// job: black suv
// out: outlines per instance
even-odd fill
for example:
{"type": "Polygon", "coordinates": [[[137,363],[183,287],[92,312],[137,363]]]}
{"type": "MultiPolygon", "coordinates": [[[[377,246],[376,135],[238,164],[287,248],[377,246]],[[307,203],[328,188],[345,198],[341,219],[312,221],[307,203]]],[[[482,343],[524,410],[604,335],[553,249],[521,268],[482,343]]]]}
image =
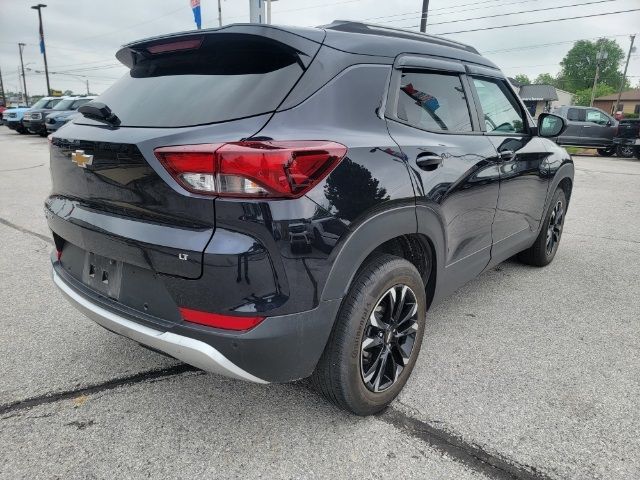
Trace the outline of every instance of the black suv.
{"type": "Polygon", "coordinates": [[[556,137],[565,126],[562,118],[544,113],[536,126],[501,72],[472,47],[431,36],[351,22],[338,22],[311,29],[242,24],[153,38],[125,45],[115,56],[131,71],[95,100],[79,108],[82,114],[50,137],[53,190],[44,207],[55,242],[52,279],[71,302],[103,327],[205,370],[259,383],[292,381],[310,376],[321,392],[338,405],[363,416],[381,410],[399,393],[413,369],[422,342],[428,308],[485,270],[515,255],[531,265],[547,265],[556,253],[573,184],[573,163],[565,150],[543,137],[556,137]]]}

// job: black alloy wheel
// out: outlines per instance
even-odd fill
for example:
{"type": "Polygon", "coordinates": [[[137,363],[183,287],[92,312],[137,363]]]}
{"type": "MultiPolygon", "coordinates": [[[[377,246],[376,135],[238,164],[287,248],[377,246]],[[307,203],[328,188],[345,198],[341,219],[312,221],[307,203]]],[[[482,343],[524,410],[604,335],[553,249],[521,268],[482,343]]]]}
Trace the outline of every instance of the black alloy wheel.
{"type": "Polygon", "coordinates": [[[547,228],[546,243],[546,251],[547,255],[551,255],[558,246],[562,232],[564,217],[564,208],[562,200],[559,199],[552,210],[547,228]]]}
{"type": "Polygon", "coordinates": [[[633,145],[619,145],[617,148],[617,156],[624,158],[629,158],[633,157],[635,152],[633,151],[635,150],[633,145]]]}
{"type": "Polygon", "coordinates": [[[415,294],[407,285],[398,284],[386,291],[378,301],[370,315],[364,333],[361,345],[361,359],[360,366],[362,378],[367,388],[373,392],[381,392],[389,388],[395,383],[410,360],[415,342],[419,329],[417,318],[418,306],[415,294]]]}

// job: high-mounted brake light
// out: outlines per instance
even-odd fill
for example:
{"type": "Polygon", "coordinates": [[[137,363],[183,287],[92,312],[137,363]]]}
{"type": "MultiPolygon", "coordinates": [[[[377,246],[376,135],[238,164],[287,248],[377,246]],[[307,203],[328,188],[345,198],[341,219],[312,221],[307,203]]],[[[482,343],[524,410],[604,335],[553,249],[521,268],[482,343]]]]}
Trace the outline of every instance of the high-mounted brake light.
{"type": "Polygon", "coordinates": [[[181,40],[157,44],[147,47],[147,51],[152,54],[168,53],[171,52],[187,50],[198,49],[202,43],[203,38],[197,38],[193,39],[181,40]]]}
{"type": "Polygon", "coordinates": [[[263,321],[265,317],[259,316],[233,316],[207,312],[181,307],[179,310],[182,317],[185,321],[192,323],[224,329],[231,330],[241,331],[250,329],[256,326],[263,321]]]}
{"type": "Polygon", "coordinates": [[[345,156],[347,148],[339,143],[324,141],[246,141],[237,143],[189,145],[158,148],[153,152],[171,175],[187,190],[196,193],[239,198],[296,198],[306,193],[325,177],[345,156]]]}

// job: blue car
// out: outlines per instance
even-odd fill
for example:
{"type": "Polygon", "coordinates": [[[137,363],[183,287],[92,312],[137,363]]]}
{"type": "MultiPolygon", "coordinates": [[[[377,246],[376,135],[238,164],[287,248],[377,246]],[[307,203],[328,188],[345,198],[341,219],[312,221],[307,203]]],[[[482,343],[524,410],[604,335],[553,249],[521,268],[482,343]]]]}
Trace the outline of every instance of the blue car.
{"type": "Polygon", "coordinates": [[[95,96],[75,96],[71,97],[66,97],[57,104],[53,109],[53,111],[46,116],[45,123],[47,133],[51,133],[57,130],[62,126],[69,121],[71,116],[76,113],[77,109],[82,105],[96,98],[95,96]]]}
{"type": "Polygon", "coordinates": [[[43,97],[30,107],[23,106],[6,110],[3,114],[3,124],[5,124],[5,118],[6,120],[6,124],[10,129],[15,130],[20,134],[24,134],[28,133],[28,130],[24,123],[24,116],[26,112],[34,110],[40,110],[52,108],[60,101],[60,97],[43,97]]]}
{"type": "Polygon", "coordinates": [[[30,108],[24,105],[18,105],[20,106],[8,108],[4,111],[2,115],[2,124],[8,127],[21,133],[26,133],[26,130],[22,124],[22,118],[24,113],[30,108]]]}

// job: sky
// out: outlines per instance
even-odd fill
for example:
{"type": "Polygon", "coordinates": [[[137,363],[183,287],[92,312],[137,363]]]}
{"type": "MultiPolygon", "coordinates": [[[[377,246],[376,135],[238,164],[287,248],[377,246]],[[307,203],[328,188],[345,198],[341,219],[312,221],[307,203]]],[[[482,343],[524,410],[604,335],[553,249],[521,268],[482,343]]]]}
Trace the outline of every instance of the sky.
{"type": "MultiPolygon", "coordinates": [[[[556,74],[560,69],[559,63],[576,39],[614,38],[625,52],[629,49],[629,34],[640,33],[640,11],[608,15],[599,14],[640,8],[639,0],[430,0],[427,33],[439,35],[472,45],[493,61],[510,77],[522,72],[533,79],[542,72],[556,74]],[[521,23],[540,22],[531,25],[447,34],[453,32],[521,23]],[[593,17],[554,22],[550,20],[587,15],[598,15],[593,17]],[[496,17],[503,14],[523,11],[527,13],[496,17]]],[[[85,92],[87,79],[91,93],[101,93],[127,71],[114,57],[120,45],[136,39],[195,28],[189,0],[49,0],[42,10],[48,60],[52,89],[85,92]]],[[[418,31],[422,0],[277,0],[272,3],[272,20],[274,24],[309,26],[326,24],[335,19],[363,21],[418,31]]],[[[26,71],[27,90],[30,95],[45,93],[44,62],[39,50],[37,11],[30,8],[36,2],[23,0],[0,0],[0,67],[6,91],[18,91],[20,82],[18,42],[26,43],[23,54],[26,71]]],[[[249,22],[249,0],[221,0],[223,24],[249,22]]],[[[203,28],[218,26],[217,0],[201,0],[203,28]]],[[[640,84],[640,37],[636,38],[637,51],[631,57],[628,74],[632,86],[640,84]]]]}

